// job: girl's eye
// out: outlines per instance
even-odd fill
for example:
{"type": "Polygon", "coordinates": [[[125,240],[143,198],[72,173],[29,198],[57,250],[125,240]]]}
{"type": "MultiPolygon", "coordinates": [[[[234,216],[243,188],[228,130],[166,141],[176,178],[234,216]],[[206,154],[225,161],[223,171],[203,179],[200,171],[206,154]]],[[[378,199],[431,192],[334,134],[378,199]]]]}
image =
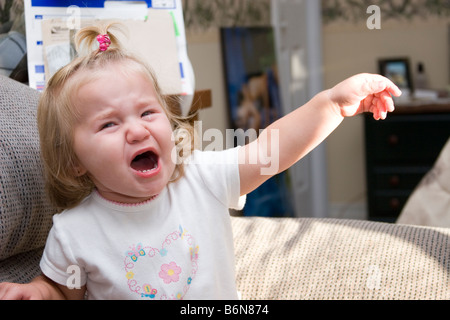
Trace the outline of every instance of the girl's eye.
{"type": "Polygon", "coordinates": [[[109,122],[105,124],[100,127],[100,131],[114,126],[114,123],[113,122],[109,122]]]}
{"type": "Polygon", "coordinates": [[[149,116],[154,112],[150,111],[145,111],[141,116],[141,117],[145,117],[149,116]]]}

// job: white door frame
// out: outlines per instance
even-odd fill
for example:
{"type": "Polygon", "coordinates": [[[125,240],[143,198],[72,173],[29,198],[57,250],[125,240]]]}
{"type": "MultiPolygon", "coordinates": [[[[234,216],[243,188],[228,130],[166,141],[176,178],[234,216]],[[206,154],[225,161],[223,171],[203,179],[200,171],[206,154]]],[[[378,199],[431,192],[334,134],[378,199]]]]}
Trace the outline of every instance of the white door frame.
{"type": "MultiPolygon", "coordinates": [[[[285,114],[304,104],[319,92],[323,90],[321,1],[315,0],[271,0],[272,23],[274,30],[279,73],[281,97],[285,114]]],[[[329,206],[327,181],[326,148],[324,142],[290,169],[293,183],[293,192],[296,217],[329,217],[329,206]]]]}

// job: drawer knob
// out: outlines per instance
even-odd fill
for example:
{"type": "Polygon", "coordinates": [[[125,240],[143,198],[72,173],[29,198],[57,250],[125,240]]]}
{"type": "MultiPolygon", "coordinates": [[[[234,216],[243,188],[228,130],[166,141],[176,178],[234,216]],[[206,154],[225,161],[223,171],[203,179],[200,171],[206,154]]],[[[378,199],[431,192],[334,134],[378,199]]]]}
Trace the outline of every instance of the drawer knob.
{"type": "Polygon", "coordinates": [[[389,135],[388,140],[387,138],[388,142],[388,143],[390,146],[394,146],[398,145],[399,141],[399,139],[398,135],[394,134],[390,134],[392,135],[389,135]]]}
{"type": "Polygon", "coordinates": [[[400,179],[398,175],[394,175],[389,178],[389,185],[392,187],[398,187],[400,184],[400,179]]]}
{"type": "Polygon", "coordinates": [[[397,198],[391,198],[389,202],[389,205],[392,210],[398,210],[400,207],[400,200],[397,198]]]}

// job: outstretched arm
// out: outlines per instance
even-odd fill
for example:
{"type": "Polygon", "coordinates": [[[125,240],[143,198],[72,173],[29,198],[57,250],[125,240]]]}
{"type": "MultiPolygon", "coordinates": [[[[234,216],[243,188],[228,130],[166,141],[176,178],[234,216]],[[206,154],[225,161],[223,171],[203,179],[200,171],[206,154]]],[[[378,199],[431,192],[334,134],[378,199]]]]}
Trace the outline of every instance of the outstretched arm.
{"type": "Polygon", "coordinates": [[[270,177],[287,169],[317,146],[341,123],[344,118],[365,112],[371,112],[377,120],[386,118],[387,113],[395,110],[391,95],[397,96],[401,95],[401,91],[388,79],[379,75],[361,74],[352,77],[340,83],[331,89],[321,92],[303,106],[295,110],[272,124],[262,132],[256,140],[241,148],[239,156],[239,164],[241,195],[251,192],[270,177]]]}

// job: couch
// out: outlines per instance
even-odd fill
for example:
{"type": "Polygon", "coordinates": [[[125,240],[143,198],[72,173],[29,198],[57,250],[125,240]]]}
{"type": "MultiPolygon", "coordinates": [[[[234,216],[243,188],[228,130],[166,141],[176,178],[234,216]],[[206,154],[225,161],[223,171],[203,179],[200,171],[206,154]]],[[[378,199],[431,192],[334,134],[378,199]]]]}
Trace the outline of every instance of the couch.
{"type": "MultiPolygon", "coordinates": [[[[450,299],[450,229],[424,226],[402,225],[359,220],[300,218],[231,217],[235,242],[237,283],[242,299],[450,299]]],[[[40,162],[38,136],[35,122],[37,102],[39,95],[34,89],[0,75],[0,281],[25,283],[40,273],[38,265],[55,210],[46,198],[42,178],[42,166],[40,162]]]]}

